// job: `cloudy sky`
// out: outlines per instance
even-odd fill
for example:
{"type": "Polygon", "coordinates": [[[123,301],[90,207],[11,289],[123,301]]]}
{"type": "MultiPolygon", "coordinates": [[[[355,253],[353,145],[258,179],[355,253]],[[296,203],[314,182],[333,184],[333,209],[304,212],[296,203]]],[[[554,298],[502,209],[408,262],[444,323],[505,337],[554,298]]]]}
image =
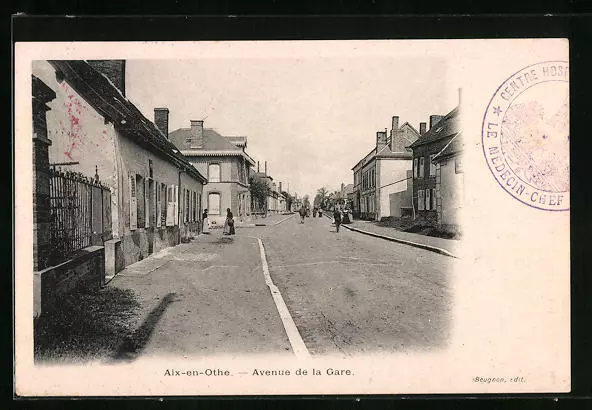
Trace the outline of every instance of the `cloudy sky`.
{"type": "Polygon", "coordinates": [[[170,111],[169,131],[188,126],[191,119],[205,119],[205,127],[213,128],[223,135],[248,136],[248,153],[257,161],[267,161],[269,174],[293,193],[313,195],[322,186],[335,190],[343,183],[353,183],[352,167],[374,147],[376,130],[390,129],[391,117],[398,114],[401,124],[407,121],[416,128],[432,114],[445,114],[456,106],[458,99],[458,85],[447,81],[447,63],[445,59],[428,55],[402,56],[392,53],[388,55],[360,56],[289,56],[258,58],[227,58],[144,60],[127,60],[126,94],[149,119],[153,119],[153,107],[168,107],[170,111]]]}

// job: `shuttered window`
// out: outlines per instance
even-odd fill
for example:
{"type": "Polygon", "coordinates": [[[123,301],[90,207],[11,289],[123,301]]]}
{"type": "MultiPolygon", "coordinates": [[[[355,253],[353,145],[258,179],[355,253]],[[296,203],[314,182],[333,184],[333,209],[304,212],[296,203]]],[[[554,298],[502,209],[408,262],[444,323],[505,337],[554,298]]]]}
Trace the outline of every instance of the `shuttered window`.
{"type": "Polygon", "coordinates": [[[419,190],[418,193],[418,210],[425,210],[425,191],[423,190],[419,190]]]}

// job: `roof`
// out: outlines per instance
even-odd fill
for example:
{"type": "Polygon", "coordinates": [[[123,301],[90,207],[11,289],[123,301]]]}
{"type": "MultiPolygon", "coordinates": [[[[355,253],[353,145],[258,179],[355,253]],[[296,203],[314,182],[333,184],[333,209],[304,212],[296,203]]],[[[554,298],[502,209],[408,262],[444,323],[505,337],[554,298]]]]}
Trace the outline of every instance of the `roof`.
{"type": "Polygon", "coordinates": [[[107,120],[113,123],[115,128],[144,148],[157,153],[189,175],[199,180],[203,183],[207,183],[207,179],[185,158],[179,153],[174,145],[166,139],[154,123],[146,118],[133,103],[128,100],[121,92],[107,77],[100,73],[83,60],[47,60],[79,94],[101,115],[107,120]]]}
{"type": "Polygon", "coordinates": [[[244,142],[246,147],[246,137],[224,137],[215,130],[211,128],[204,128],[203,133],[203,147],[194,149],[183,149],[186,144],[186,139],[192,137],[191,128],[180,128],[169,133],[169,139],[175,146],[179,147],[180,152],[186,156],[241,156],[247,160],[251,165],[255,165],[255,161],[232,141],[244,142]]]}
{"type": "Polygon", "coordinates": [[[408,147],[412,148],[431,143],[456,134],[460,131],[459,118],[458,119],[459,107],[457,106],[432,127],[417,140],[408,147]]]}
{"type": "Polygon", "coordinates": [[[458,133],[454,135],[452,139],[443,147],[441,151],[436,154],[431,161],[437,162],[453,156],[463,151],[464,145],[461,131],[458,133]]]}
{"type": "Polygon", "coordinates": [[[243,136],[225,136],[226,139],[235,145],[240,148],[246,148],[247,144],[247,137],[243,136]]]}

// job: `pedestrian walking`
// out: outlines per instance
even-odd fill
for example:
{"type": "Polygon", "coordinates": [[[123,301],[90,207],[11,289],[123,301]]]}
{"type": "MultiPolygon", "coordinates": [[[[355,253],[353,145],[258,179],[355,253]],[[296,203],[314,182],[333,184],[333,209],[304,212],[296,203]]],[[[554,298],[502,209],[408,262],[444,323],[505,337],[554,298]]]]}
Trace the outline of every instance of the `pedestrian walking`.
{"type": "Polygon", "coordinates": [[[303,224],[306,216],[306,212],[307,212],[305,207],[303,206],[302,205],[299,211],[299,214],[301,218],[301,222],[299,223],[303,224]]]}
{"type": "Polygon", "coordinates": [[[231,208],[227,208],[227,214],[224,227],[223,234],[228,235],[235,235],[235,231],[233,215],[230,209],[231,208]]]}
{"type": "Polygon", "coordinates": [[[208,215],[208,211],[209,210],[205,209],[202,215],[202,233],[207,234],[211,233],[210,232],[209,221],[208,215]]]}
{"type": "Polygon", "coordinates": [[[334,216],[334,221],[336,228],[336,232],[339,232],[339,228],[342,221],[342,217],[341,212],[338,208],[335,208],[333,218],[334,216]]]}

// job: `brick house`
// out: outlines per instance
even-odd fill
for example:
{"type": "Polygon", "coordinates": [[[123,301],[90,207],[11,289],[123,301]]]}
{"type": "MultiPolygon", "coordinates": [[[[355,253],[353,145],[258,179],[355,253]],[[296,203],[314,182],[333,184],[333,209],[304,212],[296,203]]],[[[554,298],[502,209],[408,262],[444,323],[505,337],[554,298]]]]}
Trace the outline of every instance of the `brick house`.
{"type": "Polygon", "coordinates": [[[391,216],[400,217],[411,204],[410,191],[408,186],[409,174],[412,164],[412,151],[406,147],[417,140],[420,135],[416,129],[407,122],[399,127],[399,116],[393,116],[391,131],[387,137],[387,130],[376,132],[376,146],[352,168],[354,175],[354,183],[352,195],[354,217],[363,219],[376,220],[391,216]]]}
{"type": "Polygon", "coordinates": [[[47,104],[46,121],[47,137],[50,142],[48,149],[49,166],[59,167],[88,176],[96,175],[110,191],[110,219],[112,238],[104,238],[105,266],[106,276],[110,277],[128,265],[164,248],[175,245],[199,233],[199,215],[197,207],[206,179],[181,155],[152,122],[145,117],[125,96],[125,60],[72,61],[60,60],[56,61],[34,61],[32,67],[33,80],[55,93],[55,98],[47,104]]]}
{"type": "Polygon", "coordinates": [[[444,116],[438,115],[430,116],[430,129],[410,146],[413,152],[413,204],[416,218],[436,223],[441,219],[441,211],[439,218],[438,204],[442,202],[438,192],[442,193],[441,176],[438,170],[438,161],[433,161],[438,155],[442,161],[446,159],[442,154],[445,148],[456,149],[457,145],[450,145],[452,140],[456,138],[459,133],[459,107],[457,107],[444,116]]]}
{"type": "Polygon", "coordinates": [[[250,170],[255,161],[246,153],[247,143],[247,137],[229,137],[223,136],[213,129],[204,127],[204,120],[190,120],[190,128],[181,128],[169,133],[168,138],[199,172],[206,176],[208,182],[204,189],[202,208],[208,209],[208,215],[212,223],[222,226],[226,215],[226,209],[230,208],[236,220],[241,222],[247,219],[251,215],[249,184],[250,170]]]}

